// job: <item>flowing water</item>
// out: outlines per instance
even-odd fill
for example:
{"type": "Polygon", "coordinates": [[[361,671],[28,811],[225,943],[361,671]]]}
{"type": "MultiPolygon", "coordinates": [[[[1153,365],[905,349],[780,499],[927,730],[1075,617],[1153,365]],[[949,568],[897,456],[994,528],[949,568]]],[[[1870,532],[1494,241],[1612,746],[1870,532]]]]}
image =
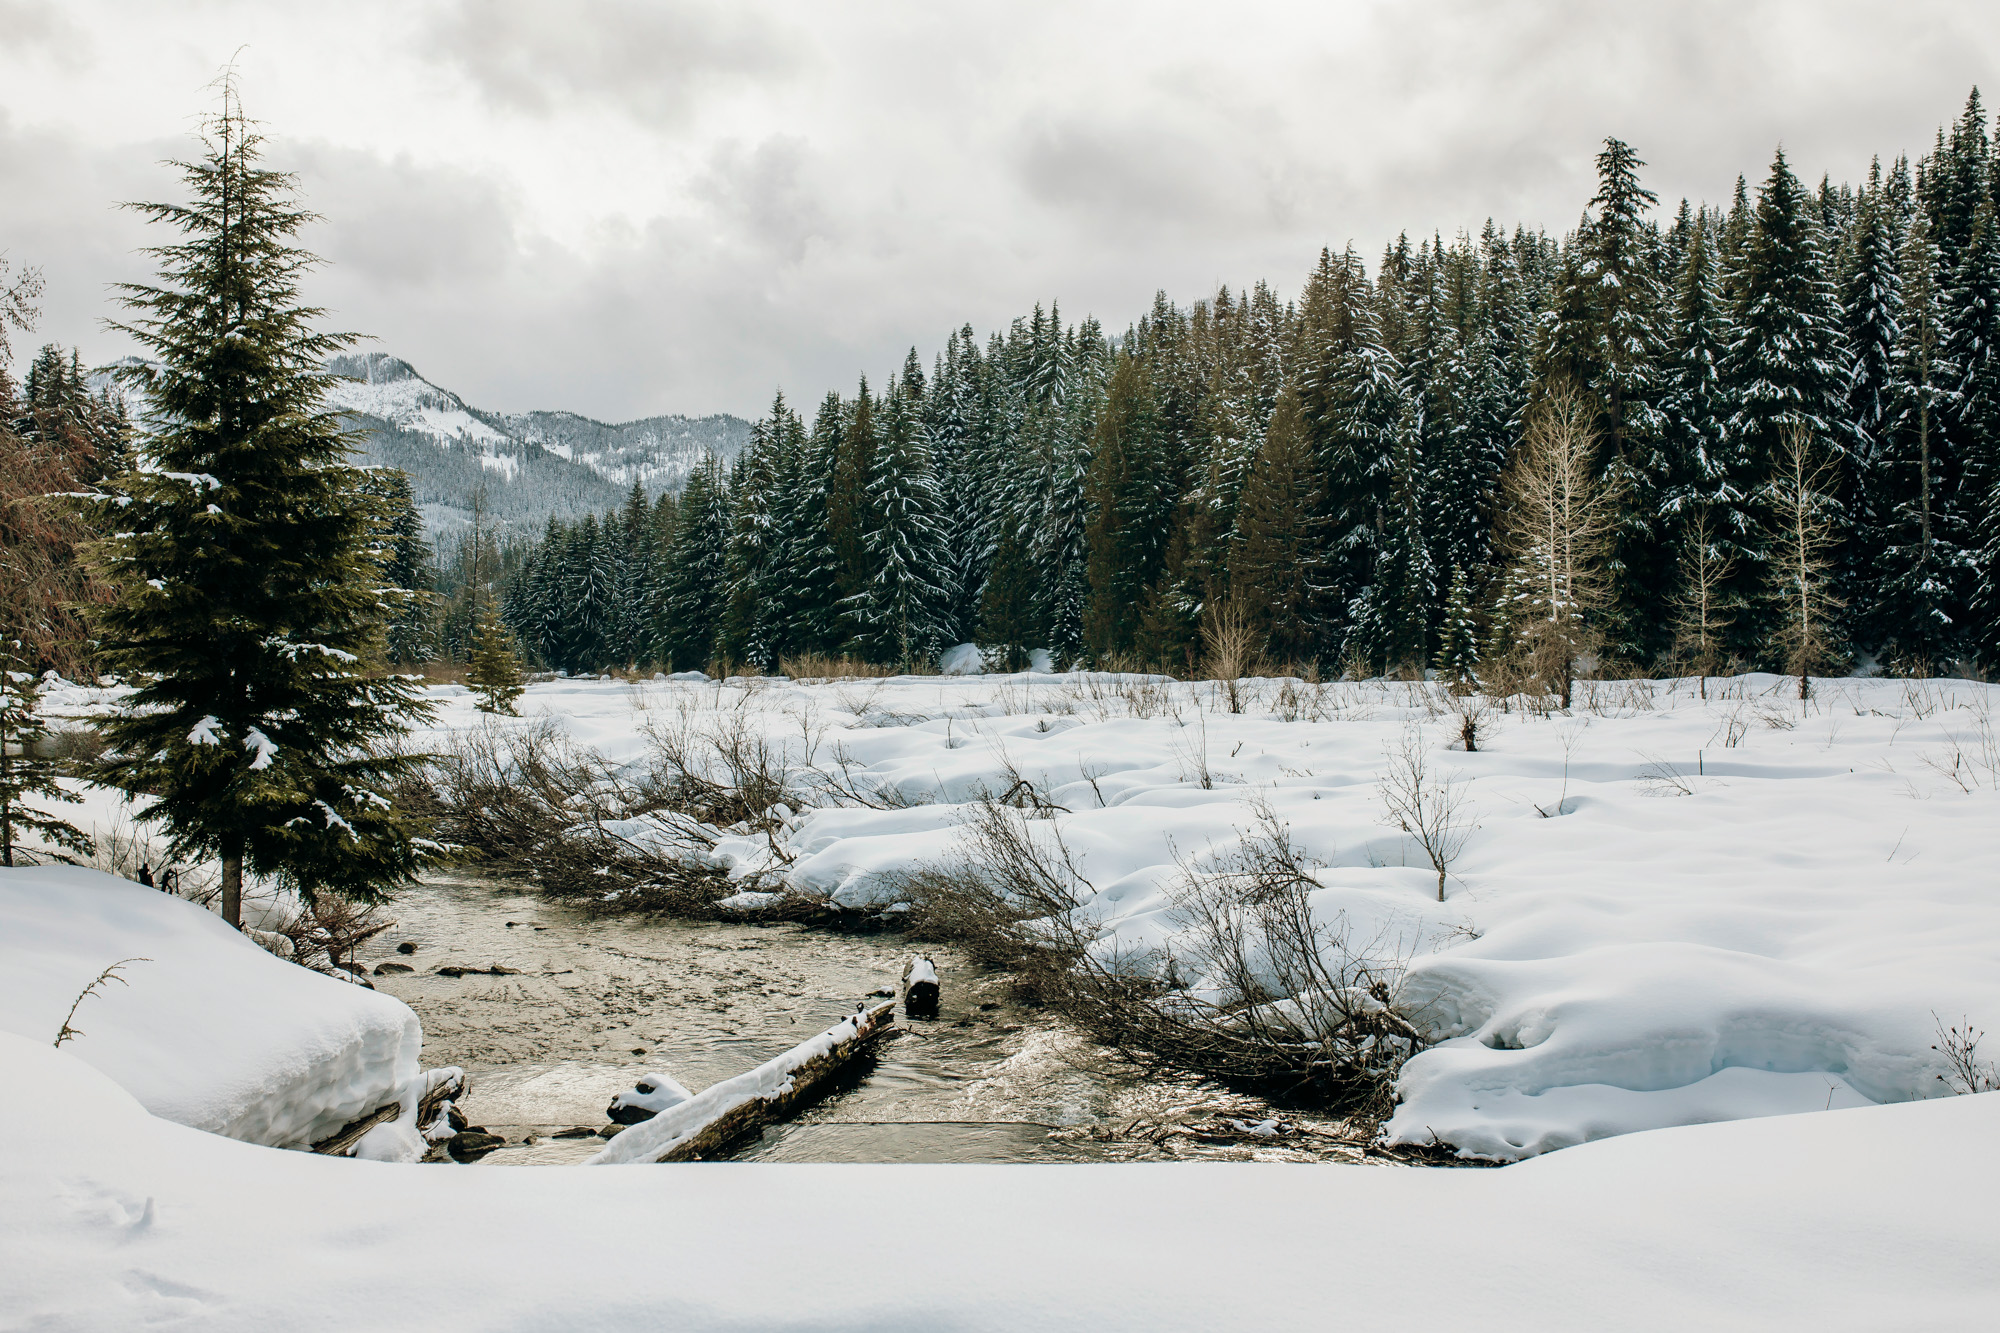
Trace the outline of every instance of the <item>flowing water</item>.
{"type": "MultiPolygon", "coordinates": [[[[391,909],[399,924],[362,947],[359,962],[408,964],[414,971],[373,977],[375,985],[409,1003],[423,1021],[426,1066],[463,1065],[473,1086],[461,1105],[470,1120],[509,1141],[483,1160],[500,1165],[578,1163],[602,1146],[601,1138],[553,1138],[561,1131],[604,1126],[608,1100],[649,1070],[662,1070],[695,1091],[766,1061],[830,1025],[878,992],[893,993],[911,947],[894,934],[850,935],[791,925],[746,925],[585,916],[517,884],[453,877],[414,888],[391,909]],[[499,964],[512,974],[445,977],[438,967],[491,968],[499,964]]],[[[1004,977],[927,946],[940,971],[944,1002],[935,1020],[898,1019],[898,1029],[822,1101],[734,1149],[737,1160],[848,1162],[1057,1162],[1171,1159],[1355,1160],[1360,1154],[1337,1140],[1338,1122],[1275,1112],[1259,1102],[1197,1081],[1136,1080],[1044,1013],[1011,1004],[1004,977]]]]}

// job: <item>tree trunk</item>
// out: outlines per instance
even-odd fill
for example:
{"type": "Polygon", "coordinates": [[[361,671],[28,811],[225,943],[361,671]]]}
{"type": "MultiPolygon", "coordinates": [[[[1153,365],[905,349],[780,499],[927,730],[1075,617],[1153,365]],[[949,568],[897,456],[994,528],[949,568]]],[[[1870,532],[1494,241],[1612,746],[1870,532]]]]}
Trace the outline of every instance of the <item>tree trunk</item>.
{"type": "Polygon", "coordinates": [[[242,930],[242,879],[243,865],[240,853],[225,852],[222,858],[221,890],[223,919],[233,928],[242,930]]]}

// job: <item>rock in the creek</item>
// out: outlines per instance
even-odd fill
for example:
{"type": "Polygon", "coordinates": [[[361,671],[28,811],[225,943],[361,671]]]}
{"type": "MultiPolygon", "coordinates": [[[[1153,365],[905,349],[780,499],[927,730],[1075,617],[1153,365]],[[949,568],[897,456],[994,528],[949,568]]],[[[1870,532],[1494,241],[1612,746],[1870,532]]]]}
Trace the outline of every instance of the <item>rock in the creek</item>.
{"type": "Polygon", "coordinates": [[[468,1129],[453,1136],[447,1143],[447,1151],[454,1160],[463,1163],[476,1161],[506,1143],[504,1137],[476,1129],[468,1129]]]}
{"type": "Polygon", "coordinates": [[[913,955],[906,964],[903,975],[903,986],[906,1014],[912,1017],[935,1017],[939,1012],[941,993],[937,972],[931,958],[921,955],[913,955]]]}
{"type": "Polygon", "coordinates": [[[487,969],[488,974],[497,976],[506,975],[520,975],[522,970],[495,964],[487,969]]]}
{"type": "Polygon", "coordinates": [[[598,1131],[589,1127],[577,1126],[555,1132],[548,1137],[555,1139],[576,1139],[592,1137],[598,1134],[598,1131]]]}
{"type": "Polygon", "coordinates": [[[434,970],[437,975],[453,978],[463,977],[469,971],[477,971],[477,969],[469,969],[457,966],[441,966],[434,970]]]}
{"type": "Polygon", "coordinates": [[[647,1053],[646,1048],[631,1048],[631,1054],[636,1055],[643,1055],[647,1053]]]}
{"type": "Polygon", "coordinates": [[[622,1132],[627,1127],[622,1124],[609,1124],[595,1131],[600,1138],[608,1140],[622,1132]]]}
{"type": "Polygon", "coordinates": [[[376,976],[411,973],[415,970],[411,965],[393,962],[385,962],[377,965],[373,971],[376,976]]]}
{"type": "Polygon", "coordinates": [[[419,946],[414,942],[405,940],[397,945],[397,952],[404,955],[410,955],[417,951],[419,946]]]}
{"type": "Polygon", "coordinates": [[[612,1100],[607,1109],[607,1119],[622,1125],[639,1123],[671,1107],[689,1100],[694,1095],[667,1073],[649,1070],[638,1079],[633,1089],[620,1092],[612,1100]]]}

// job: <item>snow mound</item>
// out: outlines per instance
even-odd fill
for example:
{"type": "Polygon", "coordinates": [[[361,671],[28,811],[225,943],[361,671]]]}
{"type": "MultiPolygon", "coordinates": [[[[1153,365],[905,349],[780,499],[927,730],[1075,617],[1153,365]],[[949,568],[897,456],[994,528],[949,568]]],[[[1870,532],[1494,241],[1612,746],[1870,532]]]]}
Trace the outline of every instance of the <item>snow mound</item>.
{"type": "Polygon", "coordinates": [[[389,1099],[417,1076],[422,1034],[416,1015],[399,1000],[279,960],[196,904],[93,870],[70,867],[0,870],[0,1029],[52,1043],[77,996],[109,965],[129,959],[115,977],[79,1003],[70,1024],[80,1032],[61,1048],[109,1076],[155,1115],[190,1127],[270,1146],[302,1146],[327,1136],[389,1099]]]}

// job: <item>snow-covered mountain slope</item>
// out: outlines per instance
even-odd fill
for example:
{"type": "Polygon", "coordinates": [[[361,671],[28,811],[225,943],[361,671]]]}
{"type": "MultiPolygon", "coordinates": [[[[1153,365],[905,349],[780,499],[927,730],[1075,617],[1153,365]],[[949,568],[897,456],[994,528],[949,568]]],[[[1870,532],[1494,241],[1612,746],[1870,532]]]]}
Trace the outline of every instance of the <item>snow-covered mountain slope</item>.
{"type": "Polygon", "coordinates": [[[730,415],[693,419],[670,415],[621,424],[605,424],[572,413],[552,412],[505,415],[475,409],[453,392],[426,380],[406,362],[381,352],[333,358],[328,368],[348,378],[329,395],[329,404],[351,416],[368,463],[401,468],[411,475],[419,506],[433,532],[448,531],[469,521],[473,491],[484,483],[488,510],[497,522],[524,528],[538,527],[549,517],[601,511],[619,503],[635,479],[652,495],[678,489],[707,453],[731,459],[749,439],[750,423],[730,415]]]}
{"type": "MultiPolygon", "coordinates": [[[[707,454],[730,460],[749,442],[750,423],[736,416],[662,416],[611,425],[569,412],[493,413],[469,405],[455,393],[429,381],[405,361],[379,351],[331,358],[327,369],[345,377],[328,396],[328,407],[349,415],[364,464],[398,468],[410,474],[417,503],[433,536],[461,529],[470,523],[473,494],[483,483],[488,517],[499,525],[524,531],[539,528],[552,516],[570,518],[621,505],[634,479],[652,496],[679,490],[707,454]]],[[[93,390],[113,386],[112,370],[138,361],[126,357],[92,377],[93,390]]],[[[143,393],[123,386],[135,419],[143,419],[143,393]]]]}

